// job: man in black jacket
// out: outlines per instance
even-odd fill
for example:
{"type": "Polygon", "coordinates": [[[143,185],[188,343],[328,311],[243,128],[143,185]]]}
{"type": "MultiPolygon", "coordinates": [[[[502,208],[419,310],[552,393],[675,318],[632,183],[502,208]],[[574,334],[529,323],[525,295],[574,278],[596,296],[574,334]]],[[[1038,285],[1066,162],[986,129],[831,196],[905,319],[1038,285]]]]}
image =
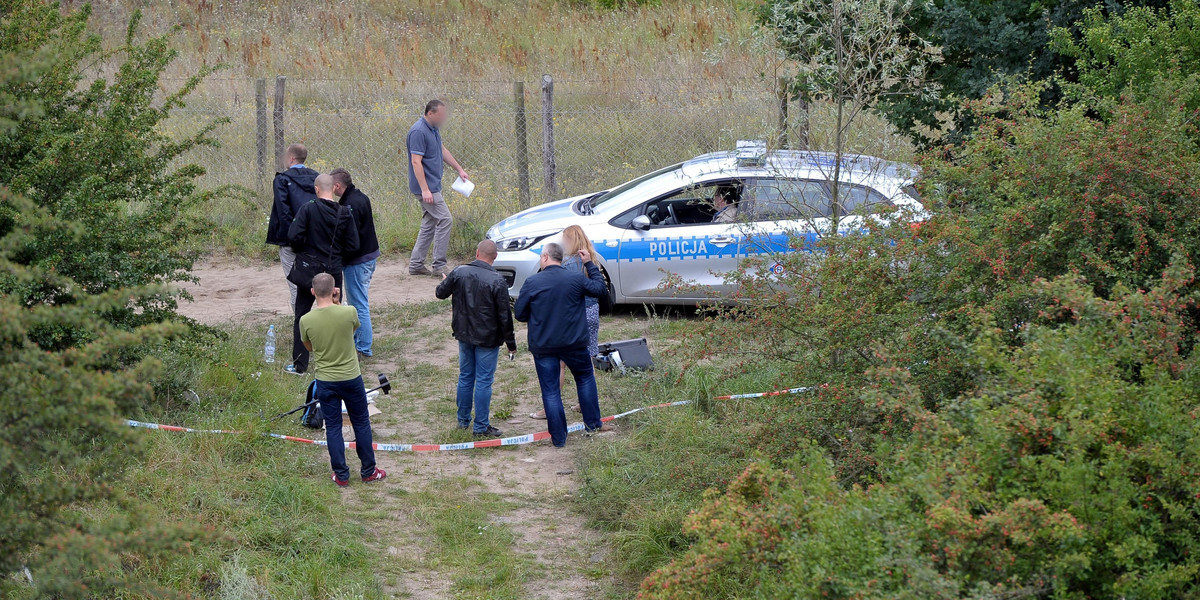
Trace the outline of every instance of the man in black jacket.
{"type": "MultiPolygon", "coordinates": [[[[321,174],[313,180],[317,198],[301,207],[289,229],[289,242],[297,253],[295,269],[302,269],[306,272],[304,265],[316,265],[318,271],[330,273],[334,277],[336,289],[342,288],[343,255],[356,253],[359,243],[358,233],[350,209],[342,206],[333,200],[334,179],[328,174],[321,174]]],[[[293,335],[293,363],[286,368],[289,373],[302,374],[308,369],[309,351],[302,343],[299,326],[301,318],[310,311],[315,301],[311,288],[311,282],[301,282],[298,286],[298,293],[295,308],[293,335]]]]}
{"type": "Polygon", "coordinates": [[[334,182],[334,192],[339,198],[339,204],[350,208],[359,237],[359,246],[355,252],[343,255],[343,271],[347,302],[357,310],[360,325],[354,335],[356,350],[364,356],[372,356],[372,330],[369,306],[369,289],[380,251],[370,200],[367,195],[354,186],[350,173],[345,168],[337,168],[330,172],[334,182]]]}
{"type": "Polygon", "coordinates": [[[566,442],[567,428],[560,387],[560,360],[570,370],[575,381],[586,432],[610,431],[611,427],[603,422],[600,412],[592,362],[588,350],[588,338],[584,296],[598,297],[608,293],[607,283],[587,249],[580,250],[579,255],[587,272],[586,277],[578,271],[562,268],[563,248],[559,243],[546,243],[541,252],[541,271],[525,280],[515,305],[515,316],[518,321],[529,323],[528,344],[533,356],[541,390],[548,428],[554,447],[563,447],[566,442]]]}
{"type": "MultiPolygon", "coordinates": [[[[276,174],[273,185],[274,199],[268,225],[266,242],[280,247],[279,254],[285,278],[293,268],[296,254],[290,244],[288,236],[289,228],[301,207],[316,198],[314,181],[318,174],[317,171],[307,168],[304,163],[307,158],[307,149],[301,144],[292,144],[286,150],[285,157],[288,167],[282,172],[276,174]]],[[[298,290],[296,285],[289,281],[291,306],[295,308],[298,290]]]]}
{"type": "Polygon", "coordinates": [[[458,428],[465,429],[472,426],[471,417],[472,404],[475,410],[473,432],[476,437],[499,437],[503,433],[489,423],[492,387],[500,346],[506,343],[511,359],[516,349],[514,330],[507,285],[504,278],[491,267],[498,253],[495,243],[489,239],[477,244],[476,260],[451,271],[436,288],[435,294],[440,300],[453,296],[452,329],[453,335],[459,342],[459,361],[460,371],[456,393],[458,428]]]}

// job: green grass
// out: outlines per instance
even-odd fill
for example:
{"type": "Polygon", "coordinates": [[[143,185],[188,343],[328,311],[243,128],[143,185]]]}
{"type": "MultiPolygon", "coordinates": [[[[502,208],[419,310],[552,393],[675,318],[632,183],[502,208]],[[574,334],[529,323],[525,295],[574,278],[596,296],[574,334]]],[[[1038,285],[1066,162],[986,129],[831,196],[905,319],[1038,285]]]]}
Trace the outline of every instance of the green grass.
{"type": "Polygon", "coordinates": [[[474,479],[446,477],[433,480],[418,491],[400,494],[393,498],[398,507],[429,534],[428,545],[422,547],[419,560],[405,567],[412,569],[425,569],[450,573],[451,592],[458,598],[477,598],[514,599],[524,597],[523,586],[537,565],[513,549],[515,535],[505,523],[498,519],[516,507],[513,503],[497,495],[480,490],[481,484],[474,479]]]}

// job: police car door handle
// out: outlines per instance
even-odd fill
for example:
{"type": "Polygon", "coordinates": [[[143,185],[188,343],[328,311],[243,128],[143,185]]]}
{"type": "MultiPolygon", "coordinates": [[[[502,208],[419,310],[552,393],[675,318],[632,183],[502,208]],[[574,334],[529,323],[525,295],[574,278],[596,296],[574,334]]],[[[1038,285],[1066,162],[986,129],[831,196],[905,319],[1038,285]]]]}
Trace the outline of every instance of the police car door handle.
{"type": "Polygon", "coordinates": [[[738,242],[737,238],[729,236],[717,236],[709,239],[709,243],[720,247],[738,242]]]}

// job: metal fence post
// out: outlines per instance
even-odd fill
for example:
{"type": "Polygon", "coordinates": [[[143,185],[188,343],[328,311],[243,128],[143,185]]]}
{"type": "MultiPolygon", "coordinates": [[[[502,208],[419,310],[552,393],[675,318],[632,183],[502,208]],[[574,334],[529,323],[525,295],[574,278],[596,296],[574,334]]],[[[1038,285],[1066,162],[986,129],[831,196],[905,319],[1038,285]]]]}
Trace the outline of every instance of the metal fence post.
{"type": "Polygon", "coordinates": [[[777,86],[777,92],[779,112],[778,132],[779,140],[779,148],[784,149],[789,149],[788,116],[789,101],[788,78],[779,76],[777,86]]]}
{"type": "Polygon", "coordinates": [[[261,192],[265,183],[267,148],[267,116],[266,79],[260,78],[255,81],[256,139],[256,159],[258,179],[258,187],[261,192]]]}
{"type": "Polygon", "coordinates": [[[275,150],[276,167],[277,171],[283,171],[286,166],[283,163],[285,132],[284,128],[285,76],[280,75],[276,77],[275,83],[273,121],[275,138],[274,142],[275,150]]]}
{"type": "Polygon", "coordinates": [[[527,129],[524,84],[520,81],[516,81],[513,85],[515,116],[514,128],[516,145],[516,162],[518,179],[519,201],[519,206],[522,210],[530,207],[530,191],[527,129]]]}
{"type": "Polygon", "coordinates": [[[544,73],[541,84],[542,98],[543,136],[542,145],[545,193],[548,200],[553,200],[557,195],[555,154],[553,126],[554,122],[553,95],[553,79],[551,75],[544,73]]]}

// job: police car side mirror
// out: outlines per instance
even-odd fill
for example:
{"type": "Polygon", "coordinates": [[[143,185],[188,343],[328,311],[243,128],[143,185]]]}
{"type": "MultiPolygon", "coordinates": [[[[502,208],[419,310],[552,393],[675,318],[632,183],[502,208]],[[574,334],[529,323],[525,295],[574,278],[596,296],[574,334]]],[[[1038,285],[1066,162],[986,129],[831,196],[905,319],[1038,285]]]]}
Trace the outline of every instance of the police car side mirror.
{"type": "Polygon", "coordinates": [[[640,215],[631,220],[631,226],[635,229],[643,231],[649,230],[652,224],[650,218],[645,215],[640,215]]]}

